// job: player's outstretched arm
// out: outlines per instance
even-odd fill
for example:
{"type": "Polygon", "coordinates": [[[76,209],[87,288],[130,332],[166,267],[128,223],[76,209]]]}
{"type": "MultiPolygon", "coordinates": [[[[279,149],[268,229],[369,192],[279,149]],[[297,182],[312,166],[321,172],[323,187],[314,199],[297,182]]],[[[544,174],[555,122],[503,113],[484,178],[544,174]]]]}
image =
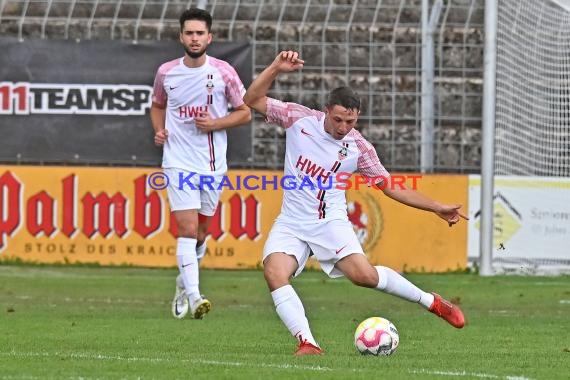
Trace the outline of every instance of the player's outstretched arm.
{"type": "Polygon", "coordinates": [[[391,186],[386,186],[383,191],[387,196],[403,204],[419,209],[433,212],[438,216],[447,222],[451,226],[459,222],[461,218],[468,220],[466,216],[460,212],[461,205],[456,204],[452,205],[442,204],[417,191],[403,187],[403,189],[398,187],[391,188],[391,186]]]}
{"type": "Polygon", "coordinates": [[[290,72],[301,69],[305,62],[299,58],[298,52],[292,51],[281,51],[276,57],[272,63],[251,83],[244,96],[244,102],[250,107],[254,109],[261,114],[266,115],[267,109],[266,110],[267,93],[271,85],[278,75],[283,72],[290,72]]]}

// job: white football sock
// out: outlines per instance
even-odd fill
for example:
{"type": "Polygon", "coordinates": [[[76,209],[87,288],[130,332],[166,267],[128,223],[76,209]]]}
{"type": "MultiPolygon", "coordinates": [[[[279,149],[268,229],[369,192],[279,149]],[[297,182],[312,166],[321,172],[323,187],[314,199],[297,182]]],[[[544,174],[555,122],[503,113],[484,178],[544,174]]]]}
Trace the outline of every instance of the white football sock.
{"type": "Polygon", "coordinates": [[[202,260],[205,255],[206,251],[206,242],[204,241],[201,245],[197,246],[196,247],[196,252],[198,264],[200,264],[202,260]]]}
{"type": "MultiPolygon", "coordinates": [[[[206,246],[205,242],[201,245],[196,247],[196,253],[198,264],[199,266],[201,262],[201,260],[204,256],[206,251],[206,246]]],[[[183,280],[182,274],[180,273],[177,277],[176,282],[178,287],[186,288],[185,287],[183,280]]]]}
{"type": "Polygon", "coordinates": [[[423,291],[399,274],[390,268],[382,266],[375,266],[379,276],[379,283],[376,288],[386,293],[394,295],[412,302],[418,303],[427,309],[431,306],[434,300],[434,295],[423,291]]]}
{"type": "Polygon", "coordinates": [[[199,275],[198,264],[196,256],[196,239],[190,238],[177,238],[177,249],[176,256],[178,265],[187,294],[190,301],[192,303],[201,298],[199,287],[199,275]]]}
{"type": "Polygon", "coordinates": [[[310,330],[308,321],[305,315],[305,311],[302,302],[291,285],[286,285],[275,290],[271,293],[276,309],[278,315],[293,336],[295,336],[299,341],[304,340],[318,347],[318,345],[313,336],[310,330]]]}

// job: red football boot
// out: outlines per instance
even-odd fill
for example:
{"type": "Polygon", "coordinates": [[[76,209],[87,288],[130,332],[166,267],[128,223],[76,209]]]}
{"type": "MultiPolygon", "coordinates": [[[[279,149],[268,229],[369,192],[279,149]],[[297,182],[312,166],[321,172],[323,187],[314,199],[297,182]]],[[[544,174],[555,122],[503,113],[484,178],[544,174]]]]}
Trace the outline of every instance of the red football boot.
{"type": "Polygon", "coordinates": [[[428,310],[431,312],[447,321],[451,325],[459,329],[463,327],[465,323],[465,319],[463,313],[459,307],[444,299],[439,295],[435,293],[431,293],[434,295],[434,302],[428,310]]]}

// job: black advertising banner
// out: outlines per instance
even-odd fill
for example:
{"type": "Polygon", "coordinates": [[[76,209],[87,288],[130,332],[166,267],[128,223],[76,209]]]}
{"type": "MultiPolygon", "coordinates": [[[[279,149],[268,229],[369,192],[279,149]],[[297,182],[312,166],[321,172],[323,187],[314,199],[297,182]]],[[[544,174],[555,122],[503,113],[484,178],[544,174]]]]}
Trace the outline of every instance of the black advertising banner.
{"type": "MultiPolygon", "coordinates": [[[[162,150],[154,146],[152,128],[149,117],[152,89],[155,73],[161,64],[183,55],[183,50],[178,41],[145,41],[134,44],[130,41],[96,40],[83,41],[30,39],[21,42],[14,38],[0,38],[0,150],[0,162],[9,163],[19,162],[112,165],[160,165],[162,150]]],[[[208,54],[232,63],[247,88],[252,79],[252,52],[248,42],[215,42],[208,48],[208,54]]],[[[228,130],[228,164],[234,167],[247,163],[251,156],[251,125],[228,130]]]]}

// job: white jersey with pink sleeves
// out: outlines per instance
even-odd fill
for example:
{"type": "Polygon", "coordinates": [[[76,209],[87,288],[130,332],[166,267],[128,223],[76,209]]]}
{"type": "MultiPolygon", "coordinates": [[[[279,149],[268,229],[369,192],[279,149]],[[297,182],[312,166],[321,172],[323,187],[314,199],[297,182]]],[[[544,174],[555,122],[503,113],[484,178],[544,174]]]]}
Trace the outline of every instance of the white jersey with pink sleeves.
{"type": "Polygon", "coordinates": [[[284,181],[285,187],[280,218],[297,221],[324,221],[334,219],[348,220],[345,190],[351,173],[358,172],[367,178],[388,178],[389,174],[381,163],[373,146],[355,128],[341,140],[335,140],[324,129],[325,113],[296,104],[283,102],[268,97],[267,104],[266,121],[280,125],[286,129],[286,149],[284,171],[285,177],[284,181]]]}
{"type": "Polygon", "coordinates": [[[207,56],[205,64],[197,68],[190,68],[183,64],[183,57],[160,65],[155,78],[152,101],[166,108],[166,119],[165,124],[169,134],[164,147],[162,168],[177,168],[205,175],[223,175],[227,170],[226,154],[227,148],[227,136],[225,130],[203,133],[195,127],[194,117],[203,112],[208,111],[212,118],[219,118],[228,115],[228,106],[237,107],[243,105],[243,97],[245,89],[235,69],[228,63],[222,60],[207,56]]]}

